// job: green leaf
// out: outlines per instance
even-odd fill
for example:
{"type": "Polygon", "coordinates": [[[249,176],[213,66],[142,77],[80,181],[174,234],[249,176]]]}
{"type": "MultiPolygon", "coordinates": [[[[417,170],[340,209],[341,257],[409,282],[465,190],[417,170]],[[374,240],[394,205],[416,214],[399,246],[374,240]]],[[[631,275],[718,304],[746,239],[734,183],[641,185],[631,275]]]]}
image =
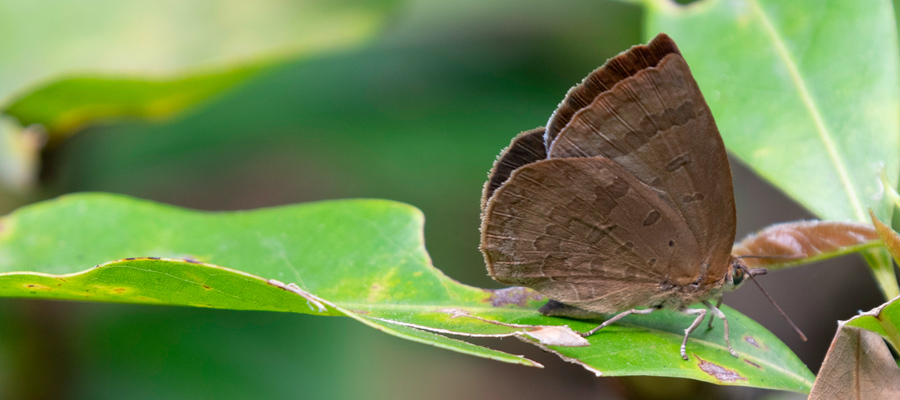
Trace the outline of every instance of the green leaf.
{"type": "Polygon", "coordinates": [[[9,105],[3,112],[14,117],[24,126],[39,124],[49,133],[51,144],[55,144],[83,127],[100,122],[109,122],[116,119],[129,118],[161,119],[170,117],[216,95],[220,94],[274,65],[266,63],[245,66],[166,79],[99,77],[79,77],[57,80],[26,94],[9,105]]]}
{"type": "Polygon", "coordinates": [[[843,324],[865,329],[876,333],[882,336],[893,346],[895,350],[900,350],[900,318],[900,296],[867,312],[861,314],[843,322],[843,324]]]}
{"type": "Polygon", "coordinates": [[[528,365],[537,365],[533,361],[441,336],[445,334],[494,337],[515,336],[534,342],[544,337],[543,347],[604,376],[647,375],[682,377],[724,384],[751,386],[807,392],[814,376],[782,342],[756,323],[728,308],[733,345],[741,358],[731,357],[725,348],[720,321],[713,330],[699,329],[687,344],[691,362],[680,359],[679,346],[690,317],[667,311],[627,318],[589,337],[590,347],[556,347],[540,333],[572,334],[568,329],[551,328],[565,325],[585,331],[598,323],[546,317],[535,311],[543,303],[541,294],[522,288],[485,290],[457,283],[432,267],[422,239],[423,215],[411,206],[380,200],[354,200],[316,203],[243,212],[201,213],[116,196],[88,194],[69,196],[23,208],[0,221],[0,296],[124,302],[309,313],[320,315],[345,315],[396,336],[469,354],[528,365]],[[274,280],[298,284],[291,292],[274,280]]]}
{"type": "MultiPolygon", "coordinates": [[[[896,186],[900,161],[900,121],[896,117],[900,96],[896,23],[890,2],[885,0],[867,2],[806,0],[786,2],[774,0],[701,1],[685,7],[663,0],[646,0],[647,35],[665,31],[677,41],[709,103],[728,149],[757,173],[823,219],[869,221],[865,208],[872,208],[881,219],[890,220],[892,209],[878,178],[883,168],[892,186],[896,186]]],[[[900,294],[889,258],[884,251],[872,251],[867,256],[883,292],[889,298],[900,294]]]]}
{"type": "Polygon", "coordinates": [[[378,31],[391,11],[397,8],[397,0],[369,1],[349,0],[323,3],[314,1],[256,3],[251,7],[241,1],[194,1],[176,6],[169,2],[101,1],[83,4],[64,2],[15,2],[6,4],[0,21],[12,35],[7,35],[0,44],[0,102],[4,103],[3,112],[16,118],[24,125],[43,124],[54,142],[86,125],[123,117],[164,118],[191,107],[273,67],[301,56],[356,44],[378,31]],[[24,37],[29,32],[53,32],[24,37]],[[36,13],[42,18],[26,18],[36,13]]]}

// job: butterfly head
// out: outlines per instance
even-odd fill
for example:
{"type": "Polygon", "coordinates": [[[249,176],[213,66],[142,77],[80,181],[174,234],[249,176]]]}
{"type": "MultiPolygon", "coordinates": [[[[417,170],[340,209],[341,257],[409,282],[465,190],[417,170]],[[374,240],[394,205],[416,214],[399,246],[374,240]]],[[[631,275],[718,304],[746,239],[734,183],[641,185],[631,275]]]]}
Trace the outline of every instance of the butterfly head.
{"type": "Polygon", "coordinates": [[[739,257],[734,257],[731,262],[730,284],[734,290],[741,285],[747,278],[767,274],[767,268],[755,268],[751,269],[747,267],[746,263],[739,257]]]}

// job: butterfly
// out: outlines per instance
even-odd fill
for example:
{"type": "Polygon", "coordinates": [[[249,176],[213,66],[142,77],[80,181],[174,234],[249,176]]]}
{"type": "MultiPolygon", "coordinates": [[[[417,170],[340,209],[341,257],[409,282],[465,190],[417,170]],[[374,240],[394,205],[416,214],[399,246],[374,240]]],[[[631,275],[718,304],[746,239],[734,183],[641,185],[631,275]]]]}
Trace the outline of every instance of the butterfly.
{"type": "Polygon", "coordinates": [[[762,274],[764,269],[748,270],[742,259],[731,256],[736,227],[736,214],[731,173],[726,151],[711,112],[687,64],[671,37],[661,33],[646,45],[635,46],[608,61],[569,91],[545,127],[520,133],[495,161],[482,195],[481,249],[490,275],[501,283],[530,287],[552,299],[539,311],[547,315],[578,317],[600,314],[616,315],[583,335],[588,336],[628,315],[649,313],[662,308],[679,310],[695,318],[685,332],[680,352],[685,361],[688,336],[700,325],[708,312],[724,321],[725,340],[732,355],[737,356],[730,344],[727,317],[718,307],[723,293],[737,288],[748,274],[762,274]],[[700,302],[706,308],[688,308],[700,302]]]}

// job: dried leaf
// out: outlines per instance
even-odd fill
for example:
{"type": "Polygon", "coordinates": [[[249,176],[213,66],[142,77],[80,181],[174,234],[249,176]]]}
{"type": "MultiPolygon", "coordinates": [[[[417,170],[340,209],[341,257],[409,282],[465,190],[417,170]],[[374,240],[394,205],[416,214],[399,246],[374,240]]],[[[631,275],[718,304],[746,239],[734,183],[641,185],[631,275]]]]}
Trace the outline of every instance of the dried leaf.
{"type": "Polygon", "coordinates": [[[581,347],[591,345],[586,339],[567,326],[542,326],[529,331],[525,331],[525,334],[538,340],[541,344],[551,346],[581,347]]]}
{"type": "MultiPolygon", "coordinates": [[[[900,235],[895,231],[878,219],[870,208],[869,213],[873,223],[875,230],[882,241],[892,255],[895,261],[900,259],[900,235]]],[[[900,261],[896,262],[900,263],[900,261]]]]}
{"type": "Polygon", "coordinates": [[[775,269],[812,262],[859,251],[868,248],[878,246],[881,242],[873,226],[861,223],[828,221],[797,221],[773,225],[747,237],[733,246],[732,254],[736,256],[750,255],[757,256],[770,256],[774,258],[748,258],[744,260],[749,267],[764,267],[775,269]]]}
{"type": "Polygon", "coordinates": [[[841,321],[837,334],[830,347],[810,395],[809,400],[839,399],[843,400],[858,399],[874,400],[883,399],[900,399],[900,371],[885,343],[879,335],[870,331],[847,325],[841,321]]]}

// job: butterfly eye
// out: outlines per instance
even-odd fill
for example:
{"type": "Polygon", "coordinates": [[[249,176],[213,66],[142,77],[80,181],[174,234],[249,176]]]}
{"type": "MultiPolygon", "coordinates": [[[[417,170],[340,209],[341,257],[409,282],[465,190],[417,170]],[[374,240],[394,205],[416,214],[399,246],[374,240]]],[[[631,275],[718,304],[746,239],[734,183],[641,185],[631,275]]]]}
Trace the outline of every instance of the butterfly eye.
{"type": "Polygon", "coordinates": [[[745,277],[744,274],[745,274],[743,269],[737,266],[734,266],[733,269],[732,281],[735,286],[739,285],[743,281],[745,277]]]}

